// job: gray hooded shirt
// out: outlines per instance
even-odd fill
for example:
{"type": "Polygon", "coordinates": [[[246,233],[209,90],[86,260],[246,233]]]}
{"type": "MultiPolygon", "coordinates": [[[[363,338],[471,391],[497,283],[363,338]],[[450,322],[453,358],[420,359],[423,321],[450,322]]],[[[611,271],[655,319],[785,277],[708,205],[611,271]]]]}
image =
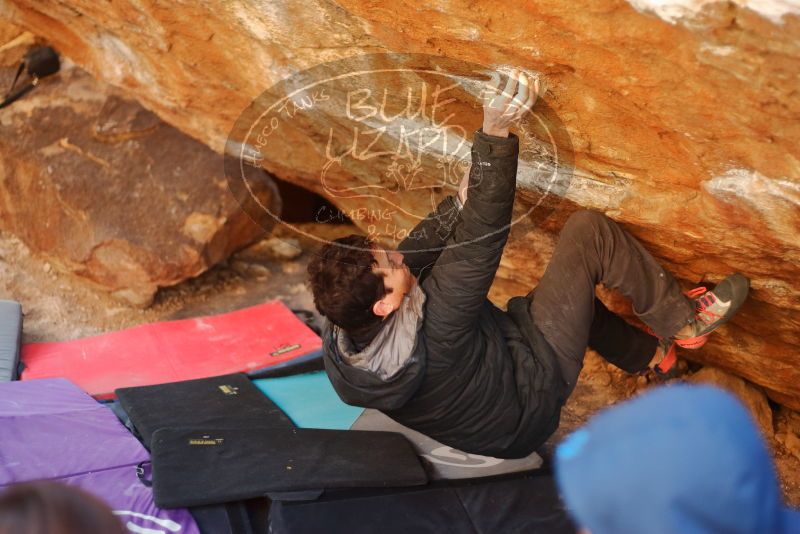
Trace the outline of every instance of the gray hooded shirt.
{"type": "Polygon", "coordinates": [[[383,380],[390,380],[413,360],[417,334],[423,319],[423,308],[426,298],[419,285],[415,283],[397,310],[386,319],[384,325],[372,341],[362,351],[357,351],[353,342],[340,328],[334,326],[334,334],[341,357],[349,365],[371,372],[383,380]]]}

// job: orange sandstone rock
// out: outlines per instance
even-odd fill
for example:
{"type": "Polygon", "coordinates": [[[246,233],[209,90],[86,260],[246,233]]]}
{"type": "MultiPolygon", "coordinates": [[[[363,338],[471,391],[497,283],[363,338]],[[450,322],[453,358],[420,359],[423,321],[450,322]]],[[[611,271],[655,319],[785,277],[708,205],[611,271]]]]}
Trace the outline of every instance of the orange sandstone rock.
{"type": "MultiPolygon", "coordinates": [[[[77,274],[117,297],[136,306],[148,306],[159,287],[170,286],[197,275],[263,235],[265,230],[247,217],[227,191],[220,155],[163,122],[156,116],[79,69],[66,67],[61,73],[44,81],[35,91],[0,113],[0,227],[19,236],[31,249],[47,257],[60,270],[77,274]]],[[[279,207],[279,197],[269,189],[262,191],[264,201],[279,207]]],[[[0,73],[0,80],[7,81],[8,69],[0,73]]]]}
{"type": "MultiPolygon", "coordinates": [[[[151,0],[102,4],[87,0],[72,0],[54,5],[36,0],[2,0],[0,12],[15,23],[50,39],[64,54],[96,76],[127,91],[163,119],[221,153],[240,113],[265,90],[315,65],[345,57],[378,52],[426,53],[483,66],[516,65],[542,75],[550,87],[541,107],[562,125],[566,137],[550,140],[567,154],[575,171],[548,221],[526,216],[513,229],[494,297],[527,291],[541,276],[554,236],[569,211],[582,207],[598,208],[625,225],[688,286],[739,271],[752,278],[752,296],[739,315],[702,349],[685,355],[732,372],[766,388],[772,399],[800,409],[800,83],[800,17],[776,7],[787,2],[758,2],[759,12],[741,6],[745,3],[680,0],[656,3],[645,0],[544,0],[535,2],[350,0],[258,3],[248,0],[177,4],[168,8],[151,0]]],[[[353,158],[336,168],[327,187],[319,181],[326,139],[332,127],[341,140],[350,125],[344,113],[304,115],[269,141],[269,155],[260,163],[276,175],[327,195],[344,211],[367,210],[356,221],[365,231],[382,220],[387,198],[355,199],[330,194],[337,186],[387,186],[386,164],[353,158]]],[[[407,190],[401,208],[388,215],[392,225],[409,228],[430,203],[427,195],[407,190]]],[[[463,126],[479,127],[480,111],[474,94],[463,92],[449,106],[458,112],[463,126]]],[[[525,214],[536,201],[535,185],[522,172],[516,211],[525,214]]],[[[418,183],[433,185],[432,167],[423,167],[418,183]]]]}

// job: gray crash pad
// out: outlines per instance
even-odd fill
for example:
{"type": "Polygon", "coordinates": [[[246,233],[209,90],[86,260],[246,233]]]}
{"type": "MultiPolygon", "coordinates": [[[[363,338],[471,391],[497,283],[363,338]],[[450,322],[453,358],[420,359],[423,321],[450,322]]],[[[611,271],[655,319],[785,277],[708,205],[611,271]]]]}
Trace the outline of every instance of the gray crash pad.
{"type": "Polygon", "coordinates": [[[4,300],[0,300],[0,382],[15,380],[18,378],[19,357],[22,333],[22,311],[21,306],[17,301],[4,300]]]}

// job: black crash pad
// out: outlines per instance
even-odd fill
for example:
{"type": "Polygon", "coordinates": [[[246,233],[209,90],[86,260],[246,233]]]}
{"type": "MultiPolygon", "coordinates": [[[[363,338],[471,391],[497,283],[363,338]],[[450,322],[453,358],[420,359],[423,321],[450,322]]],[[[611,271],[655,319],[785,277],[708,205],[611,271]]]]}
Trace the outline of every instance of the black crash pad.
{"type": "Polygon", "coordinates": [[[148,386],[116,389],[120,404],[130,419],[145,445],[149,448],[155,431],[161,428],[185,427],[232,428],[252,426],[294,428],[293,424],[285,414],[255,386],[244,373],[237,373],[228,375],[148,386]]]}
{"type": "Polygon", "coordinates": [[[537,474],[499,480],[479,480],[438,483],[430,488],[383,491],[353,491],[329,492],[318,501],[301,503],[291,502],[273,502],[269,518],[270,532],[285,534],[300,534],[322,532],[329,534],[404,534],[409,532],[438,534],[444,532],[463,534],[490,534],[510,532],[536,534],[574,534],[576,530],[558,495],[555,481],[550,474],[537,474]]]}
{"type": "Polygon", "coordinates": [[[262,496],[275,492],[300,492],[322,488],[400,487],[426,484],[427,476],[411,444],[400,434],[384,432],[305,429],[261,428],[221,429],[196,427],[192,428],[162,428],[156,431],[151,442],[154,497],[159,506],[169,508],[218,503],[262,496]]]}

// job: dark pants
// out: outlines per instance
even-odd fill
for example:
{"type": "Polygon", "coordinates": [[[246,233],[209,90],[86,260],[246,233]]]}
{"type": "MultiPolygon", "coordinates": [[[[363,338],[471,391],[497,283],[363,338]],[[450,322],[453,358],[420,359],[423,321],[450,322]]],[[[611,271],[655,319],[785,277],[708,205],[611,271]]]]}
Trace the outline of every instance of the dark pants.
{"type": "Polygon", "coordinates": [[[587,346],[595,350],[609,362],[630,373],[644,370],[655,353],[658,339],[631,325],[609,310],[595,296],[595,286],[599,283],[617,290],[632,301],[634,313],[661,337],[672,336],[694,318],[692,303],[685,297],[673,276],[664,270],[639,242],[602,213],[591,211],[579,211],[570,216],[561,232],[552,258],[539,284],[532,293],[532,309],[534,322],[557,354],[560,368],[570,393],[576,384],[587,346]]]}

